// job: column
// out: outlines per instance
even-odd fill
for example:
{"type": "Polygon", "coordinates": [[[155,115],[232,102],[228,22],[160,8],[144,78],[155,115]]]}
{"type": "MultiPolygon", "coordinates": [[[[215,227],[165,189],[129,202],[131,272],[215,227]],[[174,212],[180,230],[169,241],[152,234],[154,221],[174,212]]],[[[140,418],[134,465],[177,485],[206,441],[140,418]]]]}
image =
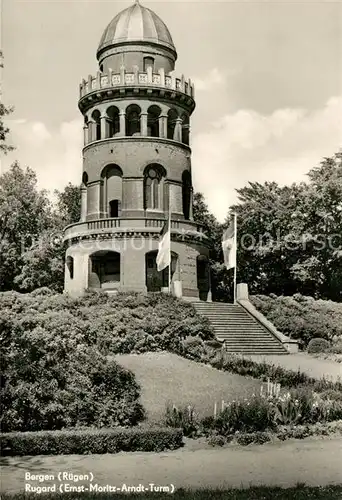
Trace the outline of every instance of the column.
{"type": "Polygon", "coordinates": [[[100,218],[100,209],[101,187],[101,181],[97,181],[92,183],[89,183],[87,187],[88,191],[87,196],[87,216],[88,220],[92,220],[100,218]]]}
{"type": "Polygon", "coordinates": [[[89,120],[88,125],[88,143],[92,142],[94,139],[95,134],[94,131],[95,122],[93,120],[89,120]]]}
{"type": "Polygon", "coordinates": [[[160,114],[162,115],[159,116],[159,137],[163,138],[167,138],[167,115],[160,114]]]}
{"type": "Polygon", "coordinates": [[[81,188],[81,217],[80,221],[83,222],[87,221],[86,220],[87,210],[87,187],[83,184],[81,188]]]}
{"type": "Polygon", "coordinates": [[[85,147],[88,143],[89,137],[89,133],[88,126],[86,125],[83,126],[84,141],[84,145],[85,147]]]}
{"type": "Polygon", "coordinates": [[[147,123],[148,113],[146,112],[141,112],[140,115],[140,125],[141,135],[143,136],[147,136],[148,134],[148,130],[147,123]]]}
{"type": "Polygon", "coordinates": [[[174,131],[174,135],[173,140],[180,142],[182,141],[182,119],[178,117],[176,120],[175,128],[174,131]]]}
{"type": "Polygon", "coordinates": [[[125,111],[121,110],[119,114],[120,124],[120,128],[119,135],[121,136],[125,136],[126,134],[126,115],[125,111]]]}
{"type": "Polygon", "coordinates": [[[106,176],[103,180],[102,188],[102,192],[101,207],[102,215],[104,218],[108,218],[109,217],[108,206],[109,208],[108,202],[107,183],[107,178],[106,176]]]}
{"type": "Polygon", "coordinates": [[[101,128],[101,139],[105,139],[108,138],[108,127],[107,116],[105,113],[103,116],[102,114],[100,118],[101,128]]]}
{"type": "Polygon", "coordinates": [[[192,220],[193,220],[193,188],[191,188],[190,199],[189,215],[189,219],[192,220]]]}

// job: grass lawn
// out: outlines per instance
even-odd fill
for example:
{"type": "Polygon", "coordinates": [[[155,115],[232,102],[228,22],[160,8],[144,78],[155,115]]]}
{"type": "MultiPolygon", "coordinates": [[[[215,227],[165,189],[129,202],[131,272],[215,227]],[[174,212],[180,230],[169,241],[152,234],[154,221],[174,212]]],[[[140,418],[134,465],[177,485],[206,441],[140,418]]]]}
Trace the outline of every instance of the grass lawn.
{"type": "Polygon", "coordinates": [[[133,371],[141,388],[141,401],[148,414],[148,420],[153,421],[159,421],[164,416],[166,404],[170,402],[178,406],[185,406],[191,404],[200,415],[207,416],[212,415],[215,402],[219,405],[224,401],[235,400],[260,393],[261,381],[221,371],[206,365],[195,362],[167,352],[159,352],[136,355],[119,355],[114,357],[119,364],[133,371]]]}
{"type": "Polygon", "coordinates": [[[102,500],[111,499],[120,500],[133,499],[150,500],[148,499],[159,500],[172,497],[175,500],[181,500],[185,499],[192,500],[286,500],[290,499],[295,500],[340,500],[342,497],[342,486],[333,486],[320,488],[300,486],[286,489],[280,488],[256,487],[243,490],[234,489],[228,490],[179,490],[171,495],[167,493],[158,493],[116,494],[99,494],[95,495],[86,493],[81,494],[51,494],[47,495],[43,494],[26,494],[22,493],[13,495],[2,494],[2,500],[79,500],[80,498],[88,500],[95,499],[102,500]]]}

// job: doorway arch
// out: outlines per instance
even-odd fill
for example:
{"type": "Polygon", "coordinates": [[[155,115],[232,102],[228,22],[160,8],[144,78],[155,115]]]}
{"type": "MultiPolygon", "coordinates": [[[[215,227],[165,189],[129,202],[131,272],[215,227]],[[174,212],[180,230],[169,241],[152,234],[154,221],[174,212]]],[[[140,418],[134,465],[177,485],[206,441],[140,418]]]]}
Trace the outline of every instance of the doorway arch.
{"type": "MultiPolygon", "coordinates": [[[[146,287],[148,292],[160,292],[162,288],[167,288],[168,286],[169,267],[168,267],[161,271],[157,270],[156,258],[159,251],[155,250],[146,253],[145,258],[145,271],[146,287]]],[[[174,252],[171,252],[171,283],[174,276],[176,272],[178,260],[178,254],[174,252]]]]}
{"type": "Polygon", "coordinates": [[[89,288],[116,289],[120,286],[121,270],[121,258],[120,253],[113,251],[101,250],[94,253],[89,256],[89,282],[88,284],[89,288]]]}

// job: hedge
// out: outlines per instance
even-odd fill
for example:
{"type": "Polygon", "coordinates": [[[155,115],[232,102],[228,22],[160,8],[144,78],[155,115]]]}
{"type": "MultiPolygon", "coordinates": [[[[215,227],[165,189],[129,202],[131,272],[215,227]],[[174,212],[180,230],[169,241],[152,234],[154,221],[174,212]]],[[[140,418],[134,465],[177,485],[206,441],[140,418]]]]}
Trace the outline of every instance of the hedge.
{"type": "Polygon", "coordinates": [[[96,454],[117,453],[121,451],[131,452],[135,451],[154,452],[160,452],[166,450],[173,450],[181,447],[183,442],[183,433],[181,429],[177,429],[158,427],[138,427],[134,428],[93,429],[28,432],[17,432],[0,434],[0,448],[2,456],[34,456],[39,455],[96,454]]]}

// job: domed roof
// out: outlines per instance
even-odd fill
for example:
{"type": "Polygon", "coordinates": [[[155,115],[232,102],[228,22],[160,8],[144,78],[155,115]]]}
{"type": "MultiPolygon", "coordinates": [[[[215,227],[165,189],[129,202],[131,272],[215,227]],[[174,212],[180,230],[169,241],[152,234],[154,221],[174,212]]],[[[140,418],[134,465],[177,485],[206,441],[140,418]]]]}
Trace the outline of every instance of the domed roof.
{"type": "Polygon", "coordinates": [[[164,22],[151,10],[143,6],[136,0],[134,4],[116,15],[106,28],[102,36],[98,49],[98,53],[107,47],[128,42],[140,42],[157,44],[176,52],[170,32],[164,22]]]}

